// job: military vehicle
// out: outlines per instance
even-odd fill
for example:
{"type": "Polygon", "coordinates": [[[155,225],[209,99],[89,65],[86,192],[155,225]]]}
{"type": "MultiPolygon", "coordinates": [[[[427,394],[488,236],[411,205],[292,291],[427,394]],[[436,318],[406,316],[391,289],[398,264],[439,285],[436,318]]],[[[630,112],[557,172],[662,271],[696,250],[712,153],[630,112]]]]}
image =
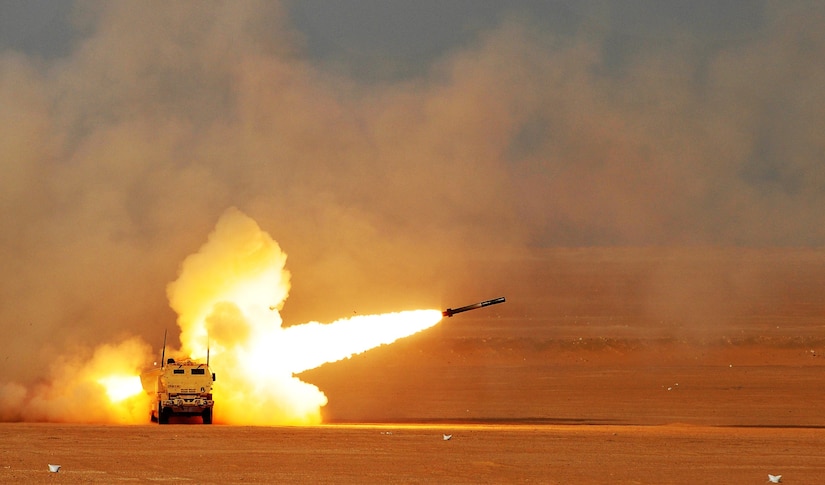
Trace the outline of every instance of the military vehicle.
{"type": "Polygon", "coordinates": [[[165,337],[164,348],[161,361],[161,367],[149,369],[141,374],[141,382],[144,389],[150,396],[152,403],[150,417],[151,421],[161,424],[167,424],[172,416],[194,417],[200,416],[204,424],[211,424],[214,404],[212,397],[212,386],[216,376],[210,371],[208,353],[206,364],[196,362],[190,359],[186,359],[178,362],[173,358],[165,359],[165,337]]]}

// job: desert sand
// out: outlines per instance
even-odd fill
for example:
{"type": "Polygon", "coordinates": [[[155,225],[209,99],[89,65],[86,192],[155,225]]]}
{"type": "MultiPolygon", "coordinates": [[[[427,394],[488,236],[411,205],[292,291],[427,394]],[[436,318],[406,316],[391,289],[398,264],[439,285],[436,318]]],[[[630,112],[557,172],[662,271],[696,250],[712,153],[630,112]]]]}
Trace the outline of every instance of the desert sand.
{"type": "Polygon", "coordinates": [[[804,428],[738,428],[697,426],[551,425],[328,426],[305,428],[203,426],[187,425],[115,427],[72,425],[3,424],[2,433],[0,480],[4,483],[117,483],[121,482],[212,483],[674,483],[765,483],[768,473],[782,474],[784,483],[821,483],[825,468],[821,445],[825,430],[804,428]],[[59,473],[49,473],[47,464],[61,464],[59,473]],[[448,442],[441,439],[444,431],[454,436],[448,442]]]}
{"type": "Polygon", "coordinates": [[[393,344],[301,374],[301,378],[320,387],[330,399],[323,412],[326,425],[314,427],[236,427],[220,425],[220,402],[215,407],[216,425],[187,424],[120,426],[42,423],[0,423],[0,483],[116,483],[121,481],[196,483],[767,483],[768,474],[782,475],[782,483],[822,483],[825,478],[825,422],[823,376],[825,365],[825,256],[821,251],[790,250],[557,250],[527,258],[487,261],[487,273],[449,304],[455,306],[504,295],[508,303],[444,319],[437,327],[393,344]],[[48,472],[49,463],[63,466],[57,474],[48,472]]]}

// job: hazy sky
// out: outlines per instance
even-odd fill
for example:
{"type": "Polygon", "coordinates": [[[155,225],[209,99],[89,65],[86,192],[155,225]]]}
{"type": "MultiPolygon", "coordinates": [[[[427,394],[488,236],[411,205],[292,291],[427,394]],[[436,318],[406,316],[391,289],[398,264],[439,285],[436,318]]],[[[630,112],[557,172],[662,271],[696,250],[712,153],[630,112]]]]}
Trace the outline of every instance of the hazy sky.
{"type": "Polygon", "coordinates": [[[824,246],[825,242],[825,6],[821,1],[493,1],[97,2],[11,1],[0,2],[0,261],[5,272],[0,288],[2,330],[25,329],[23,346],[4,340],[1,355],[21,356],[31,341],[53,346],[100,341],[134,329],[156,336],[170,319],[164,292],[184,257],[198,248],[225,209],[234,206],[253,218],[285,249],[294,278],[295,305],[310,308],[310,297],[339,301],[381,288],[381,301],[426,300],[450,283],[443,268],[502,248],[609,245],[824,246]]]}
{"type": "MultiPolygon", "coordinates": [[[[714,1],[484,1],[307,1],[282,3],[145,3],[127,7],[94,2],[12,1],[0,5],[0,50],[4,60],[2,96],[18,100],[4,105],[4,123],[18,125],[21,112],[51,124],[43,133],[26,132],[43,151],[47,136],[59,153],[21,155],[6,149],[5,169],[18,173],[23,165],[89,160],[81,150],[93,140],[116,146],[102,131],[144,122],[160,133],[170,133],[150,119],[159,117],[189,131],[187,143],[203,152],[205,131],[249,127],[251,113],[241,113],[246,97],[276,95],[258,109],[289,124],[294,109],[301,113],[283,147],[269,147],[225,133],[225,146],[236,145],[236,153],[262,148],[279,163],[255,163],[257,170],[299,172],[283,184],[326,192],[340,208],[357,206],[371,217],[403,218],[424,185],[436,192],[438,216],[416,210],[433,231],[460,220],[478,228],[489,203],[507,222],[483,224],[494,234],[517,232],[516,242],[532,245],[670,244],[823,245],[825,237],[821,207],[825,190],[821,120],[825,104],[819,82],[823,76],[823,9],[818,2],[714,1]],[[286,152],[325,150],[325,154],[300,160],[286,152]],[[98,88],[101,104],[88,103],[98,88]],[[466,182],[481,175],[492,178],[486,182],[466,182]],[[21,84],[33,95],[21,100],[21,84]],[[355,176],[355,164],[364,170],[366,177],[355,176]],[[312,166],[328,174],[316,178],[312,166]],[[39,102],[39,112],[24,103],[39,102]]],[[[4,177],[27,197],[6,197],[4,218],[15,218],[15,205],[38,206],[55,195],[53,190],[32,196],[14,177],[4,177]]],[[[212,152],[186,157],[212,175],[240,162],[212,152]]],[[[238,196],[230,180],[217,178],[229,204],[243,206],[266,190],[264,186],[238,196]]],[[[179,174],[184,161],[168,152],[165,160],[144,160],[147,173],[161,167],[179,174]]],[[[155,186],[149,179],[131,180],[111,159],[105,162],[125,185],[155,186]]],[[[103,176],[121,198],[126,188],[103,176]]],[[[93,174],[85,173],[75,183],[84,188],[93,174]]],[[[259,137],[284,133],[273,125],[259,137]]]]}

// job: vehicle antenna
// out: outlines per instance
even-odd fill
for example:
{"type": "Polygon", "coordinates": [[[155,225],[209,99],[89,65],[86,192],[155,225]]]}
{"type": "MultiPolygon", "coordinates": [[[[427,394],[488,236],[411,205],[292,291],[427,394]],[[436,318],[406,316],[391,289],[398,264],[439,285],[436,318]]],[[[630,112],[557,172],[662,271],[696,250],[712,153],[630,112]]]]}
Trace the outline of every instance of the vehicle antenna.
{"type": "Polygon", "coordinates": [[[162,368],[166,367],[165,366],[165,353],[166,347],[167,331],[169,331],[165,329],[164,334],[164,338],[161,363],[162,368]]]}

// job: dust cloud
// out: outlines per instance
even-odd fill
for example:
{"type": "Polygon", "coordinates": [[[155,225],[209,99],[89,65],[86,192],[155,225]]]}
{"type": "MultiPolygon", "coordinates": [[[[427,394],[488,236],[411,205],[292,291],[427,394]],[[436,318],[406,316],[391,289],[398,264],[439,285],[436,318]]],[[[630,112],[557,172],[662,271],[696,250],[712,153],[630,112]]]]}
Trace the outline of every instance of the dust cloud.
{"type": "Polygon", "coordinates": [[[149,402],[143,393],[133,396],[114,396],[106,394],[106,379],[132,378],[135,385],[139,387],[138,371],[152,362],[152,349],[138,338],[132,338],[117,343],[100,345],[90,354],[80,351],[66,356],[57,355],[50,361],[51,367],[47,377],[27,386],[19,382],[0,382],[0,421],[37,421],[93,423],[109,422],[122,424],[148,421],[149,402]]]}
{"type": "MultiPolygon", "coordinates": [[[[307,321],[470,302],[490,284],[484,263],[546,247],[611,246],[822,246],[825,241],[825,173],[822,169],[825,67],[825,8],[817,2],[766,3],[761,28],[709,46],[688,30],[653,39],[633,39],[636,47],[618,62],[607,51],[615,39],[610,17],[588,11],[571,32],[558,34],[516,13],[447,52],[418,75],[365,83],[313,60],[306,52],[304,35],[291,24],[287,5],[273,2],[158,2],[150,4],[78,2],[72,14],[77,38],[66,55],[47,59],[11,50],[0,51],[0,262],[0,328],[6,336],[0,343],[0,402],[16,402],[23,390],[45,380],[62,361],[92,355],[98,346],[137,338],[152,345],[136,352],[148,360],[176,319],[163,294],[185,256],[194,251],[227,207],[238,206],[290,251],[290,302],[281,312],[286,326],[307,321]]],[[[673,301],[671,309],[653,308],[654,315],[691,312],[704,280],[685,281],[686,289],[656,282],[680,280],[678,262],[638,281],[637,301],[673,301]]],[[[499,276],[515,282],[534,277],[528,264],[522,274],[502,264],[499,276]]],[[[520,306],[512,306],[528,316],[545,310],[520,306]]],[[[735,283],[748,278],[746,271],[733,274],[735,283]]]]}
{"type": "Polygon", "coordinates": [[[179,277],[168,287],[170,303],[178,314],[183,354],[204,361],[211,354],[212,367],[221,371],[221,381],[213,390],[214,399],[220,404],[216,419],[220,423],[254,425],[290,424],[320,424],[321,409],[328,401],[321,389],[295,376],[301,372],[341,360],[416,333],[437,324],[443,317],[438,310],[423,310],[377,315],[357,315],[326,324],[311,322],[283,328],[279,311],[284,305],[290,291],[290,274],[285,268],[287,257],[278,244],[251,219],[235,208],[231,208],[222,215],[208,240],[198,251],[184,260],[179,277]]]}
{"type": "MultiPolygon", "coordinates": [[[[300,373],[353,356],[430,328],[442,319],[440,310],[419,310],[376,315],[357,315],[326,324],[311,322],[284,328],[279,312],[289,294],[290,274],[285,268],[287,256],[273,239],[250,218],[235,208],[230,208],[221,217],[204,246],[183,261],[178,278],[167,286],[170,304],[178,314],[181,349],[163,349],[162,355],[209,362],[222,373],[221,383],[211,391],[220,405],[216,423],[249,425],[320,424],[322,408],[328,399],[319,388],[296,377],[300,373]]],[[[142,372],[149,369],[149,346],[135,337],[117,345],[103,344],[85,362],[76,355],[72,362],[56,355],[50,379],[29,388],[19,383],[3,383],[0,416],[2,420],[139,423],[146,422],[151,403],[141,384],[142,372]]]]}

